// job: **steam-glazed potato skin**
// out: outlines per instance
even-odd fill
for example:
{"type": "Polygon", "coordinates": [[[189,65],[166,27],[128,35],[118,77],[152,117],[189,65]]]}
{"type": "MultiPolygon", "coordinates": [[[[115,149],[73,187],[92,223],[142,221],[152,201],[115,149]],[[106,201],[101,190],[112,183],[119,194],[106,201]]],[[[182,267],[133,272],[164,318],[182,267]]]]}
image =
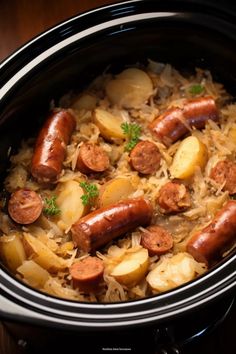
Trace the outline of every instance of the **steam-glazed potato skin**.
{"type": "Polygon", "coordinates": [[[99,195],[98,203],[99,207],[105,207],[120,201],[121,200],[127,199],[135,190],[134,186],[131,181],[130,179],[123,177],[117,177],[107,182],[100,188],[99,195]]]}
{"type": "Polygon", "coordinates": [[[96,124],[100,131],[100,133],[104,139],[111,142],[115,140],[121,139],[125,139],[125,135],[121,127],[122,122],[123,124],[123,119],[105,110],[100,108],[96,108],[93,113],[93,120],[95,124],[96,124]]]}
{"type": "Polygon", "coordinates": [[[112,271],[111,274],[116,280],[122,284],[129,286],[133,286],[142,280],[147,272],[149,264],[149,259],[148,252],[145,248],[141,248],[134,252],[127,253],[124,257],[121,262],[116,265],[112,271]]]}
{"type": "Polygon", "coordinates": [[[170,167],[170,171],[172,178],[183,179],[187,179],[193,175],[197,167],[203,168],[206,164],[208,157],[208,152],[205,144],[200,141],[197,137],[193,136],[189,136],[182,141],[173,159],[172,165],[170,167]]]}
{"type": "Polygon", "coordinates": [[[26,258],[26,256],[22,241],[22,236],[16,232],[11,235],[7,236],[2,236],[0,240],[0,257],[3,262],[11,271],[15,272],[18,267],[23,263],[26,258]]]}

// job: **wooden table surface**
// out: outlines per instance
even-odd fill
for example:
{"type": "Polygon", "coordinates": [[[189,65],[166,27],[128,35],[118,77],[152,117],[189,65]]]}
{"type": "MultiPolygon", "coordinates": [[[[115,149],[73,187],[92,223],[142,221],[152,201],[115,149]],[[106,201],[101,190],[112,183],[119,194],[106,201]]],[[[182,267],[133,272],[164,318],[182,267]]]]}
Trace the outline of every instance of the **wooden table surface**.
{"type": "MultiPolygon", "coordinates": [[[[22,45],[35,36],[43,31],[68,18],[90,9],[100,6],[118,2],[113,0],[0,0],[0,61],[1,61],[22,45]]],[[[204,354],[230,354],[236,353],[236,340],[233,335],[233,324],[236,320],[236,305],[234,309],[225,324],[225,331],[216,333],[218,338],[217,343],[214,336],[203,343],[205,348],[198,352],[204,354]],[[222,346],[218,343],[222,340],[222,346]],[[208,348],[206,353],[205,349],[208,348]]],[[[22,352],[20,348],[9,335],[5,330],[4,326],[0,325],[0,354],[18,354],[22,352]]]]}

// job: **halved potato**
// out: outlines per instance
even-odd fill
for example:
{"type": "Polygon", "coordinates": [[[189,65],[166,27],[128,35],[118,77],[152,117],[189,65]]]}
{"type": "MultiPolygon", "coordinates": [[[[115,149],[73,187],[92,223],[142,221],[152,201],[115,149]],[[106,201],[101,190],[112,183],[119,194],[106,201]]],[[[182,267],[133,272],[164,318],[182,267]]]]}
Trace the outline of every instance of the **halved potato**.
{"type": "Polygon", "coordinates": [[[8,236],[2,236],[0,239],[0,256],[3,262],[11,271],[15,272],[17,268],[21,265],[26,258],[26,256],[22,241],[20,234],[15,233],[15,234],[8,236]]]}
{"type": "Polygon", "coordinates": [[[120,73],[116,78],[108,82],[106,86],[106,93],[110,101],[114,104],[127,108],[139,108],[142,104],[146,102],[153,92],[153,86],[151,78],[142,70],[135,68],[129,68],[120,73]]]}
{"type": "Polygon", "coordinates": [[[142,247],[138,251],[126,254],[121,262],[112,269],[111,275],[119,282],[124,285],[133,286],[143,279],[148,269],[149,261],[148,251],[142,247]]]}
{"type": "Polygon", "coordinates": [[[64,259],[60,257],[59,257],[53,252],[43,243],[29,233],[24,233],[23,243],[26,254],[26,255],[32,259],[43,268],[49,271],[49,272],[53,272],[65,269],[68,265],[68,262],[64,259]]]}
{"type": "Polygon", "coordinates": [[[203,168],[206,164],[208,156],[207,148],[204,143],[201,142],[197,137],[193,136],[189,136],[182,141],[173,159],[172,166],[171,164],[170,171],[172,178],[187,179],[193,175],[197,166],[203,168]]]}
{"type": "Polygon", "coordinates": [[[69,180],[69,181],[59,184],[57,188],[57,204],[59,207],[61,212],[60,212],[59,216],[63,223],[60,224],[64,230],[68,229],[80,218],[87,212],[88,208],[82,202],[81,197],[84,193],[83,189],[77,181],[73,180],[69,180]]]}
{"type": "Polygon", "coordinates": [[[27,282],[27,283],[33,287],[40,288],[38,289],[43,288],[44,285],[51,275],[44,269],[39,265],[32,260],[27,260],[26,262],[25,260],[21,266],[17,268],[17,272],[21,274],[27,282]]]}
{"type": "Polygon", "coordinates": [[[158,265],[147,275],[146,279],[151,288],[156,291],[161,292],[169,290],[187,282],[195,278],[195,274],[196,262],[190,254],[184,253],[179,253],[169,258],[165,258],[158,262],[158,265]]]}
{"type": "Polygon", "coordinates": [[[130,179],[122,177],[118,178],[116,178],[109,181],[102,186],[99,193],[99,200],[98,198],[99,207],[104,207],[117,202],[123,199],[125,199],[129,197],[129,195],[135,191],[133,184],[132,184],[130,179]]]}
{"type": "Polygon", "coordinates": [[[110,141],[114,140],[115,139],[125,139],[125,135],[121,127],[121,124],[125,121],[120,117],[116,116],[109,112],[100,108],[98,108],[94,110],[93,117],[94,123],[96,124],[99,129],[102,136],[106,139],[110,141]]]}

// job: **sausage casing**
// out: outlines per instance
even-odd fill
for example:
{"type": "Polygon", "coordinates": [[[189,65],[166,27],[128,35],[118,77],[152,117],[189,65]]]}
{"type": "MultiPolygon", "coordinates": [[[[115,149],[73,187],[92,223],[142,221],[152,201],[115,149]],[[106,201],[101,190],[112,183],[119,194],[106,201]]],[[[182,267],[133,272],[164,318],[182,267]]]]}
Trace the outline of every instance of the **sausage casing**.
{"type": "Polygon", "coordinates": [[[183,108],[172,108],[168,110],[160,116],[153,121],[149,126],[151,131],[161,142],[167,146],[171,145],[173,143],[186,134],[190,129],[194,127],[198,129],[204,128],[207,121],[209,120],[218,121],[219,118],[217,108],[214,99],[211,97],[202,97],[190,100],[189,100],[184,104],[183,108]]]}
{"type": "Polygon", "coordinates": [[[48,118],[42,128],[37,138],[34,152],[31,165],[31,173],[36,179],[39,183],[55,183],[57,180],[62,170],[62,165],[65,158],[66,152],[66,146],[69,142],[72,133],[75,128],[75,119],[68,111],[64,110],[58,111],[53,111],[48,118]]]}
{"type": "Polygon", "coordinates": [[[218,212],[210,224],[202,230],[191,237],[187,244],[187,252],[191,254],[197,261],[202,262],[208,265],[212,265],[220,259],[224,253],[226,251],[230,249],[236,241],[236,201],[231,200],[227,202],[223,208],[218,212]]]}
{"type": "Polygon", "coordinates": [[[81,249],[86,252],[90,252],[95,250],[111,241],[113,239],[135,229],[136,227],[149,225],[152,218],[153,210],[151,204],[146,200],[142,198],[138,198],[136,199],[130,199],[102,208],[96,210],[77,221],[71,228],[73,241],[81,249]]]}

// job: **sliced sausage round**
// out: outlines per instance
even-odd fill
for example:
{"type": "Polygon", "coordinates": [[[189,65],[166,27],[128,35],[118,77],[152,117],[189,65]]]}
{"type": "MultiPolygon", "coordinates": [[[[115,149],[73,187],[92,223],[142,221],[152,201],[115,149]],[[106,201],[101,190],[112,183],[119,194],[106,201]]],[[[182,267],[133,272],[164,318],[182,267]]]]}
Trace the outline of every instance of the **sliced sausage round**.
{"type": "Polygon", "coordinates": [[[142,233],[141,238],[141,242],[142,246],[148,250],[150,256],[159,255],[161,255],[170,251],[173,246],[173,239],[171,234],[165,229],[164,228],[157,225],[153,225],[148,227],[142,233]]]}
{"type": "Polygon", "coordinates": [[[79,153],[76,166],[79,171],[85,174],[104,172],[109,166],[109,158],[107,154],[103,149],[103,148],[99,146],[92,143],[87,142],[82,144],[79,150],[79,153]]]}
{"type": "Polygon", "coordinates": [[[213,98],[209,96],[210,97],[202,97],[188,100],[184,103],[183,108],[173,108],[169,109],[160,116],[155,119],[150,123],[149,128],[153,135],[158,139],[164,144],[168,146],[175,142],[190,131],[194,127],[198,129],[203,129],[205,125],[208,120],[218,121],[219,119],[218,111],[215,102],[213,98]]]}
{"type": "Polygon", "coordinates": [[[13,220],[17,223],[22,224],[30,224],[34,222],[38,219],[41,214],[43,207],[43,203],[41,198],[35,191],[24,189],[20,189],[13,193],[12,193],[8,203],[8,210],[9,214],[13,220]]]}
{"type": "Polygon", "coordinates": [[[157,171],[160,167],[161,155],[158,148],[157,147],[154,143],[147,141],[140,141],[132,150],[130,154],[130,163],[133,169],[137,171],[142,174],[151,174],[157,171]]]}
{"type": "Polygon", "coordinates": [[[117,237],[124,235],[127,232],[133,231],[136,227],[149,225],[151,221],[153,213],[153,209],[149,201],[148,201],[143,198],[137,198],[133,199],[128,199],[96,210],[79,219],[74,225],[73,223],[71,230],[74,243],[81,249],[86,252],[94,251],[100,247],[105,245],[109,242],[117,237]]]}
{"type": "Polygon", "coordinates": [[[191,204],[190,194],[185,185],[183,184],[176,183],[172,182],[168,182],[160,189],[159,194],[157,201],[160,207],[162,212],[167,214],[170,213],[176,213],[181,212],[187,209],[191,204]]]}
{"type": "Polygon", "coordinates": [[[75,263],[70,267],[69,271],[72,278],[72,282],[74,289],[79,288],[79,290],[86,292],[94,291],[97,287],[98,289],[99,284],[103,279],[104,265],[102,260],[97,257],[94,257],[90,256],[88,257],[83,259],[75,263]]]}
{"type": "Polygon", "coordinates": [[[31,173],[39,183],[56,183],[62,171],[63,162],[66,154],[66,146],[69,142],[71,136],[76,124],[75,119],[67,110],[54,110],[49,116],[42,128],[37,138],[33,156],[31,166],[31,173]]]}
{"type": "Polygon", "coordinates": [[[231,200],[226,203],[223,207],[216,215],[208,226],[204,228],[200,231],[193,235],[187,244],[187,252],[191,254],[198,262],[202,262],[209,266],[213,265],[222,257],[224,253],[231,248],[236,241],[236,201],[231,200]]]}
{"type": "Polygon", "coordinates": [[[219,185],[223,185],[224,183],[223,189],[224,191],[228,191],[230,195],[232,195],[236,193],[236,165],[234,162],[227,160],[223,161],[219,161],[212,169],[210,173],[210,178],[211,178],[216,181],[219,185]]]}

